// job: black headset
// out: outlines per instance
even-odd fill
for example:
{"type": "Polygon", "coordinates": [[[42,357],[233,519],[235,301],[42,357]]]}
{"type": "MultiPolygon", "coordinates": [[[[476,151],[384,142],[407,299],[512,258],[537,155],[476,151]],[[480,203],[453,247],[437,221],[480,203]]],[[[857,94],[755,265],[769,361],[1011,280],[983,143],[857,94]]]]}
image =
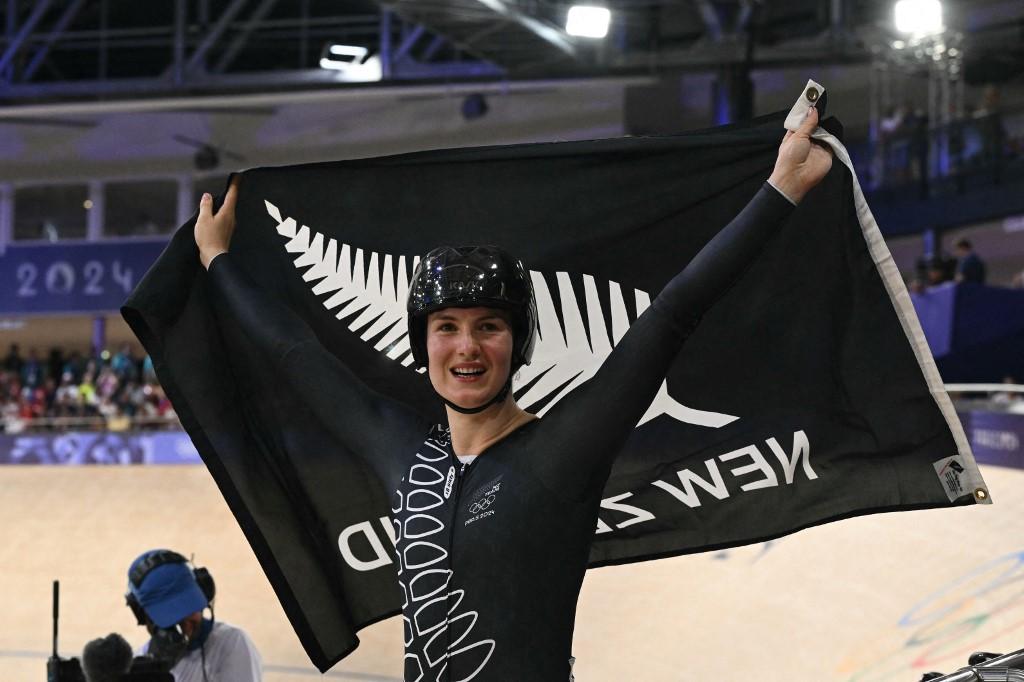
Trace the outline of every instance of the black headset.
{"type": "MultiPolygon", "coordinates": [[[[157,567],[172,563],[180,563],[189,564],[188,560],[179,553],[168,550],[160,550],[150,554],[136,565],[129,573],[129,579],[130,587],[125,596],[127,604],[136,618],[138,624],[143,626],[154,625],[146,612],[137,599],[131,588],[139,589],[147,574],[157,567]]],[[[192,576],[211,607],[216,593],[215,582],[206,567],[192,567],[192,576]]]]}

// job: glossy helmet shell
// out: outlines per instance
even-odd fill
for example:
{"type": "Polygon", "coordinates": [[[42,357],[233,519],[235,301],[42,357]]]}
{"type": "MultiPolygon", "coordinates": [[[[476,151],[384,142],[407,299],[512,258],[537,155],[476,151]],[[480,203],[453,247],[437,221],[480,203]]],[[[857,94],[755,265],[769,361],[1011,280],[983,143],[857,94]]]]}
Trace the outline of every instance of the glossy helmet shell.
{"type": "Polygon", "coordinates": [[[511,315],[513,337],[512,372],[531,361],[537,334],[537,310],[530,277],[522,263],[497,246],[443,246],[432,250],[421,259],[412,276],[407,303],[409,337],[416,367],[426,367],[428,363],[426,340],[426,320],[431,312],[451,307],[490,307],[508,310],[511,315]]]}

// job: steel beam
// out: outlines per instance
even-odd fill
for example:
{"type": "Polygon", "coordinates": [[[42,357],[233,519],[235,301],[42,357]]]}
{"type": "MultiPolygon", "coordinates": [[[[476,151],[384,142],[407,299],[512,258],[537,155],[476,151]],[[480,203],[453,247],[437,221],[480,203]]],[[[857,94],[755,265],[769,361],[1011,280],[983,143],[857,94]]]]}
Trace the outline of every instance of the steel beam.
{"type": "Polygon", "coordinates": [[[309,43],[309,22],[310,0],[301,0],[300,5],[300,16],[302,20],[298,45],[298,68],[305,68],[307,59],[309,43]]]}
{"type": "Polygon", "coordinates": [[[97,73],[99,81],[106,80],[108,73],[108,69],[109,51],[108,46],[109,16],[110,0],[99,0],[100,6],[99,14],[100,42],[98,53],[98,64],[97,73]]]}
{"type": "Polygon", "coordinates": [[[186,0],[175,0],[174,17],[174,32],[171,70],[173,83],[180,86],[184,80],[185,36],[187,25],[187,11],[186,0]]]}
{"type": "Polygon", "coordinates": [[[525,13],[505,0],[476,0],[481,4],[501,15],[531,31],[540,38],[570,57],[579,58],[579,53],[577,47],[567,34],[551,25],[525,13]]]}
{"type": "Polygon", "coordinates": [[[12,184],[8,182],[0,183],[0,256],[4,253],[7,244],[13,240],[14,208],[14,189],[12,184]]]}
{"type": "Polygon", "coordinates": [[[425,27],[422,25],[416,25],[403,39],[399,45],[395,50],[392,56],[394,62],[402,61],[409,53],[413,46],[425,32],[425,27]]]}
{"type": "Polygon", "coordinates": [[[86,240],[93,241],[99,240],[103,235],[103,228],[105,220],[105,200],[104,183],[99,180],[91,180],[88,184],[88,198],[91,203],[87,215],[86,240]]]}
{"type": "MultiPolygon", "coordinates": [[[[13,39],[16,31],[17,19],[17,0],[6,0],[6,7],[5,36],[8,45],[13,39]]],[[[6,70],[0,71],[0,80],[9,81],[13,81],[13,67],[9,66],[6,70]]]]}
{"type": "Polygon", "coordinates": [[[176,224],[182,225],[188,221],[195,211],[194,188],[194,179],[192,173],[180,173],[177,178],[176,224]]]}
{"type": "Polygon", "coordinates": [[[246,3],[246,0],[232,0],[228,7],[224,10],[204,37],[200,44],[189,57],[184,67],[185,75],[196,71],[212,46],[217,42],[234,18],[246,3]]]}
{"type": "Polygon", "coordinates": [[[708,36],[712,41],[717,42],[722,40],[723,34],[722,23],[717,10],[710,0],[694,0],[694,3],[706,27],[708,36]]]}
{"type": "Polygon", "coordinates": [[[5,52],[0,59],[0,74],[11,65],[15,56],[20,49],[25,40],[31,33],[49,7],[51,0],[38,0],[34,7],[30,15],[9,44],[5,52]]]}
{"type": "Polygon", "coordinates": [[[736,21],[736,32],[747,29],[750,22],[753,18],[755,13],[755,2],[758,0],[740,0],[740,9],[736,21]]]}
{"type": "Polygon", "coordinates": [[[506,71],[498,66],[484,61],[432,63],[427,64],[409,60],[396,65],[392,74],[392,79],[397,81],[428,80],[474,79],[487,78],[503,79],[507,77],[506,71]]]}
{"type": "MultiPolygon", "coordinates": [[[[819,64],[837,64],[868,63],[871,57],[866,50],[844,46],[834,48],[821,44],[808,44],[788,46],[758,47],[756,63],[758,68],[776,68],[794,66],[805,66],[809,63],[819,64]]],[[[747,60],[744,46],[733,41],[724,41],[720,43],[707,43],[694,47],[671,50],[663,50],[658,53],[658,66],[663,69],[705,71],[729,64],[743,63],[747,60]]],[[[610,73],[631,73],[650,66],[651,54],[644,52],[621,55],[609,59],[608,65],[610,73]]]]}
{"type": "Polygon", "coordinates": [[[379,41],[379,57],[381,64],[381,74],[382,80],[389,80],[392,75],[392,57],[391,40],[392,12],[387,9],[382,9],[380,16],[379,41]]]}
{"type": "MultiPolygon", "coordinates": [[[[126,78],[103,81],[71,81],[36,83],[16,83],[0,88],[0,119],[5,111],[16,110],[17,100],[106,97],[125,98],[175,95],[180,91],[173,83],[164,78],[126,78]]],[[[207,74],[195,75],[188,80],[189,89],[198,92],[223,93],[232,97],[244,97],[246,92],[285,91],[291,89],[305,88],[352,89],[341,72],[316,68],[284,72],[277,71],[225,74],[207,74]]],[[[503,78],[506,72],[488,63],[475,61],[422,64],[407,61],[393,69],[393,78],[404,81],[503,78]]],[[[361,82],[356,90],[365,89],[369,85],[361,82]]]]}
{"type": "MultiPolygon", "coordinates": [[[[18,100],[103,97],[124,98],[147,96],[174,95],[177,91],[175,84],[164,78],[125,78],[100,82],[93,80],[38,83],[15,83],[0,87],[0,118],[5,106],[17,105],[18,100]]],[[[189,79],[189,86],[197,92],[220,93],[234,97],[244,97],[246,92],[279,92],[304,88],[348,88],[349,84],[337,72],[317,68],[303,70],[226,74],[198,74],[189,79]]],[[[761,68],[777,68],[789,66],[804,66],[808,63],[827,64],[869,63],[869,55],[865,50],[830,49],[823,45],[759,47],[757,63],[761,68]]],[[[502,69],[484,61],[465,61],[445,63],[423,63],[407,60],[393,66],[392,81],[441,80],[504,78],[508,74],[502,69]]],[[[724,64],[744,62],[745,56],[742,47],[727,42],[722,44],[705,44],[699,49],[664,50],[659,53],[658,68],[702,72],[715,69],[724,64]]],[[[651,73],[650,53],[642,52],[611,57],[602,72],[605,77],[625,77],[651,73]]],[[[577,72],[561,66],[556,73],[546,74],[547,78],[593,77],[594,73],[585,68],[577,72]]],[[[366,89],[365,83],[355,90],[366,89]]],[[[482,84],[467,83],[478,87],[482,84]]]]}
{"type": "Polygon", "coordinates": [[[260,23],[272,9],[278,0],[263,0],[245,23],[242,29],[222,55],[213,69],[214,73],[223,73],[244,46],[252,32],[258,27],[260,23]]]}
{"type": "Polygon", "coordinates": [[[844,30],[844,15],[843,0],[831,0],[830,5],[830,26],[834,36],[838,36],[842,34],[844,30]]]}
{"type": "MultiPolygon", "coordinates": [[[[439,80],[432,83],[382,84],[351,88],[315,89],[311,88],[272,92],[263,89],[256,92],[226,94],[221,88],[206,95],[179,96],[178,92],[171,92],[166,81],[162,82],[169,97],[97,100],[93,98],[86,101],[40,104],[0,107],[0,122],[20,118],[47,118],[72,116],[81,118],[134,113],[192,111],[212,112],[216,110],[235,111],[243,107],[251,110],[296,104],[317,104],[328,105],[339,102],[372,101],[380,100],[395,101],[402,98],[420,98],[430,96],[455,96],[473,93],[504,95],[520,92],[533,93],[543,90],[574,90],[581,89],[656,85],[658,78],[648,75],[620,77],[593,77],[570,79],[545,79],[518,81],[496,80],[463,83],[439,80]]],[[[267,80],[277,72],[268,72],[261,75],[267,80]]],[[[39,84],[28,84],[20,87],[39,88],[39,84]]]]}
{"type": "Polygon", "coordinates": [[[43,45],[38,48],[28,64],[22,72],[20,80],[29,82],[52,48],[85,3],[85,0],[73,0],[71,4],[67,7],[44,40],[43,45]]]}
{"type": "Polygon", "coordinates": [[[494,21],[474,33],[461,39],[466,43],[470,45],[474,45],[486,37],[498,32],[507,27],[507,23],[502,21],[494,21]]]}
{"type": "Polygon", "coordinates": [[[422,59],[425,61],[431,60],[434,56],[446,42],[446,40],[440,36],[435,36],[422,55],[422,59]]]}

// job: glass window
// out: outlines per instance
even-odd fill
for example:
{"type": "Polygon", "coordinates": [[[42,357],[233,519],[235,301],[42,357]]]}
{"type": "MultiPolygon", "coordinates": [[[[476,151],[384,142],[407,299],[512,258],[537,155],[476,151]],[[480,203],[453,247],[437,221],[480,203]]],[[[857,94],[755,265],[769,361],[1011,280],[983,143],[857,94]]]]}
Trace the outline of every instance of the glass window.
{"type": "Polygon", "coordinates": [[[41,240],[56,241],[66,239],[84,239],[87,231],[87,212],[91,208],[88,185],[53,185],[16,188],[14,196],[14,240],[41,240]]]}
{"type": "Polygon", "coordinates": [[[104,218],[104,235],[116,237],[125,236],[149,236],[171,233],[177,226],[177,210],[178,184],[174,179],[160,180],[117,182],[109,182],[105,183],[104,218]]]}

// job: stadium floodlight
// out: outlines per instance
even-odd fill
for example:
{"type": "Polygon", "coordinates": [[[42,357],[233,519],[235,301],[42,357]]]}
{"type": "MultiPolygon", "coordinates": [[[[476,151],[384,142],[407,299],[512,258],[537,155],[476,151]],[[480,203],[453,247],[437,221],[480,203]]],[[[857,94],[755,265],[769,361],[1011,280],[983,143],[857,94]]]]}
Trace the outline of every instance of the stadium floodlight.
{"type": "Polygon", "coordinates": [[[593,6],[575,5],[569,8],[566,25],[566,32],[574,36],[592,38],[602,38],[607,35],[611,14],[607,8],[593,6]]]}
{"type": "Polygon", "coordinates": [[[898,0],[895,5],[894,12],[895,24],[898,31],[920,37],[937,34],[944,31],[942,6],[940,0],[898,0]]]}

